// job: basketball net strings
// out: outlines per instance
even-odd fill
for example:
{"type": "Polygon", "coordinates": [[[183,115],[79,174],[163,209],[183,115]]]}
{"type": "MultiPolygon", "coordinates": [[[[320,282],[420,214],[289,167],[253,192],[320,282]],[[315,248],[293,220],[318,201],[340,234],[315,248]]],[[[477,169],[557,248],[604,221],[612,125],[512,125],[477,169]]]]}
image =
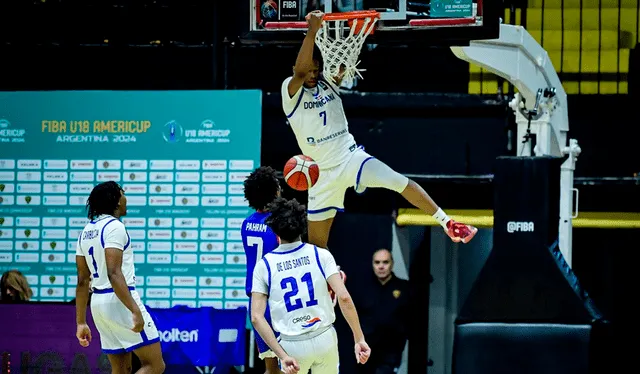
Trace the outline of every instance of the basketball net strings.
{"type": "Polygon", "coordinates": [[[363,78],[360,72],[367,69],[358,69],[357,67],[360,62],[358,58],[365,40],[374,28],[377,18],[373,18],[373,24],[370,17],[363,19],[354,19],[347,37],[343,37],[347,20],[327,21],[323,22],[321,30],[317,33],[315,42],[322,54],[324,62],[323,73],[325,79],[329,78],[335,83],[334,78],[340,76],[340,69],[343,64],[345,68],[343,78],[349,81],[355,79],[356,75],[363,78]],[[360,21],[364,23],[359,32],[355,32],[360,21]]]}

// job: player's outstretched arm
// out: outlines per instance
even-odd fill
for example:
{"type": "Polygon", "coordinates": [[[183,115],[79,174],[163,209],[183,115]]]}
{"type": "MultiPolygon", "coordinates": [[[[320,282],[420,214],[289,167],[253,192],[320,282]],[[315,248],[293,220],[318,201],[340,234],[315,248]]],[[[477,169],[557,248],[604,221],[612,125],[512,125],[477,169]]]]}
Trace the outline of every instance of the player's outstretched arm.
{"type": "Polygon", "coordinates": [[[314,67],[313,57],[313,53],[316,35],[322,24],[324,14],[319,11],[313,11],[307,15],[308,30],[298,54],[293,71],[294,69],[294,75],[288,85],[288,91],[290,98],[294,96],[302,86],[307,75],[314,67]]]}
{"type": "Polygon", "coordinates": [[[339,273],[335,273],[328,277],[327,281],[335,293],[342,313],[351,329],[354,336],[356,355],[356,360],[360,363],[364,364],[369,358],[371,351],[366,342],[359,320],[358,314],[351,296],[345,286],[339,273]]]}

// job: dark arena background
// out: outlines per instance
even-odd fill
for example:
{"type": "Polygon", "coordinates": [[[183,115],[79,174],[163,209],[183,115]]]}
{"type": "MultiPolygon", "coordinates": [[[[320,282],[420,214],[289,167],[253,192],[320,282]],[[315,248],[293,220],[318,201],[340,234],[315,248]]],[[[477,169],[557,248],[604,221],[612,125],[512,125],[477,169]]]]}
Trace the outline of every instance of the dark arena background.
{"type": "MultiPolygon", "coordinates": [[[[281,84],[291,73],[305,32],[304,15],[311,9],[342,11],[352,6],[379,10],[383,16],[358,55],[363,76],[340,90],[351,133],[367,152],[419,183],[452,218],[480,228],[471,244],[453,244],[434,219],[414,208],[396,192],[373,188],[360,195],[347,190],[344,213],[337,214],[328,246],[344,272],[367,335],[387,325],[402,326],[407,335],[404,350],[379,341],[371,356],[398,353],[400,361],[390,369],[402,374],[613,374],[637,372],[637,252],[640,246],[640,161],[638,105],[640,101],[640,0],[424,0],[420,1],[104,0],[1,0],[0,15],[0,270],[20,270],[33,294],[28,302],[15,303],[0,297],[0,355],[2,373],[111,373],[92,319],[93,343],[85,350],[75,339],[75,239],[87,220],[83,205],[92,186],[113,179],[126,189],[130,208],[125,221],[136,252],[137,290],[157,321],[168,373],[264,373],[247,314],[248,301],[244,287],[246,259],[238,233],[243,219],[251,213],[242,197],[242,181],[256,166],[269,165],[281,172],[288,158],[301,153],[282,108],[281,84]],[[401,314],[386,311],[374,273],[371,256],[383,247],[392,253],[394,276],[408,280],[407,303],[401,314]],[[523,96],[528,100],[515,112],[511,103],[523,96]]],[[[341,373],[362,373],[353,360],[353,335],[336,307],[341,373]]],[[[292,190],[282,179],[283,195],[307,204],[307,193],[292,190]]],[[[401,290],[387,290],[389,300],[399,299],[401,290]]],[[[141,366],[134,354],[132,373],[141,366]]]]}

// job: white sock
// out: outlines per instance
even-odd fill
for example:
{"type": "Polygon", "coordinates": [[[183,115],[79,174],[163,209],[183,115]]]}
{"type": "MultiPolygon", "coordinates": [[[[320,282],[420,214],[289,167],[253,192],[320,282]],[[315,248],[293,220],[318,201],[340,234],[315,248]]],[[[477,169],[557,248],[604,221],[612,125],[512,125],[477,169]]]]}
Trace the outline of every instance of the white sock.
{"type": "Polygon", "coordinates": [[[433,216],[433,217],[446,231],[447,227],[447,223],[451,220],[450,219],[446,213],[440,208],[439,208],[433,216]]]}

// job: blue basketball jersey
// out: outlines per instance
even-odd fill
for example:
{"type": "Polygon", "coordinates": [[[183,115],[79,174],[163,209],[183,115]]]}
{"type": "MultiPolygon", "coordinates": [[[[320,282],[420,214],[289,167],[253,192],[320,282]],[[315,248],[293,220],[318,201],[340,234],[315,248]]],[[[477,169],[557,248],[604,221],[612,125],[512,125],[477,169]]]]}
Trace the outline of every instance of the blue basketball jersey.
{"type": "Polygon", "coordinates": [[[273,232],[264,222],[269,216],[270,212],[256,212],[245,219],[242,225],[241,234],[247,261],[246,292],[248,296],[251,294],[253,275],[253,271],[257,262],[261,260],[263,256],[277,248],[279,244],[277,236],[273,232]]]}

